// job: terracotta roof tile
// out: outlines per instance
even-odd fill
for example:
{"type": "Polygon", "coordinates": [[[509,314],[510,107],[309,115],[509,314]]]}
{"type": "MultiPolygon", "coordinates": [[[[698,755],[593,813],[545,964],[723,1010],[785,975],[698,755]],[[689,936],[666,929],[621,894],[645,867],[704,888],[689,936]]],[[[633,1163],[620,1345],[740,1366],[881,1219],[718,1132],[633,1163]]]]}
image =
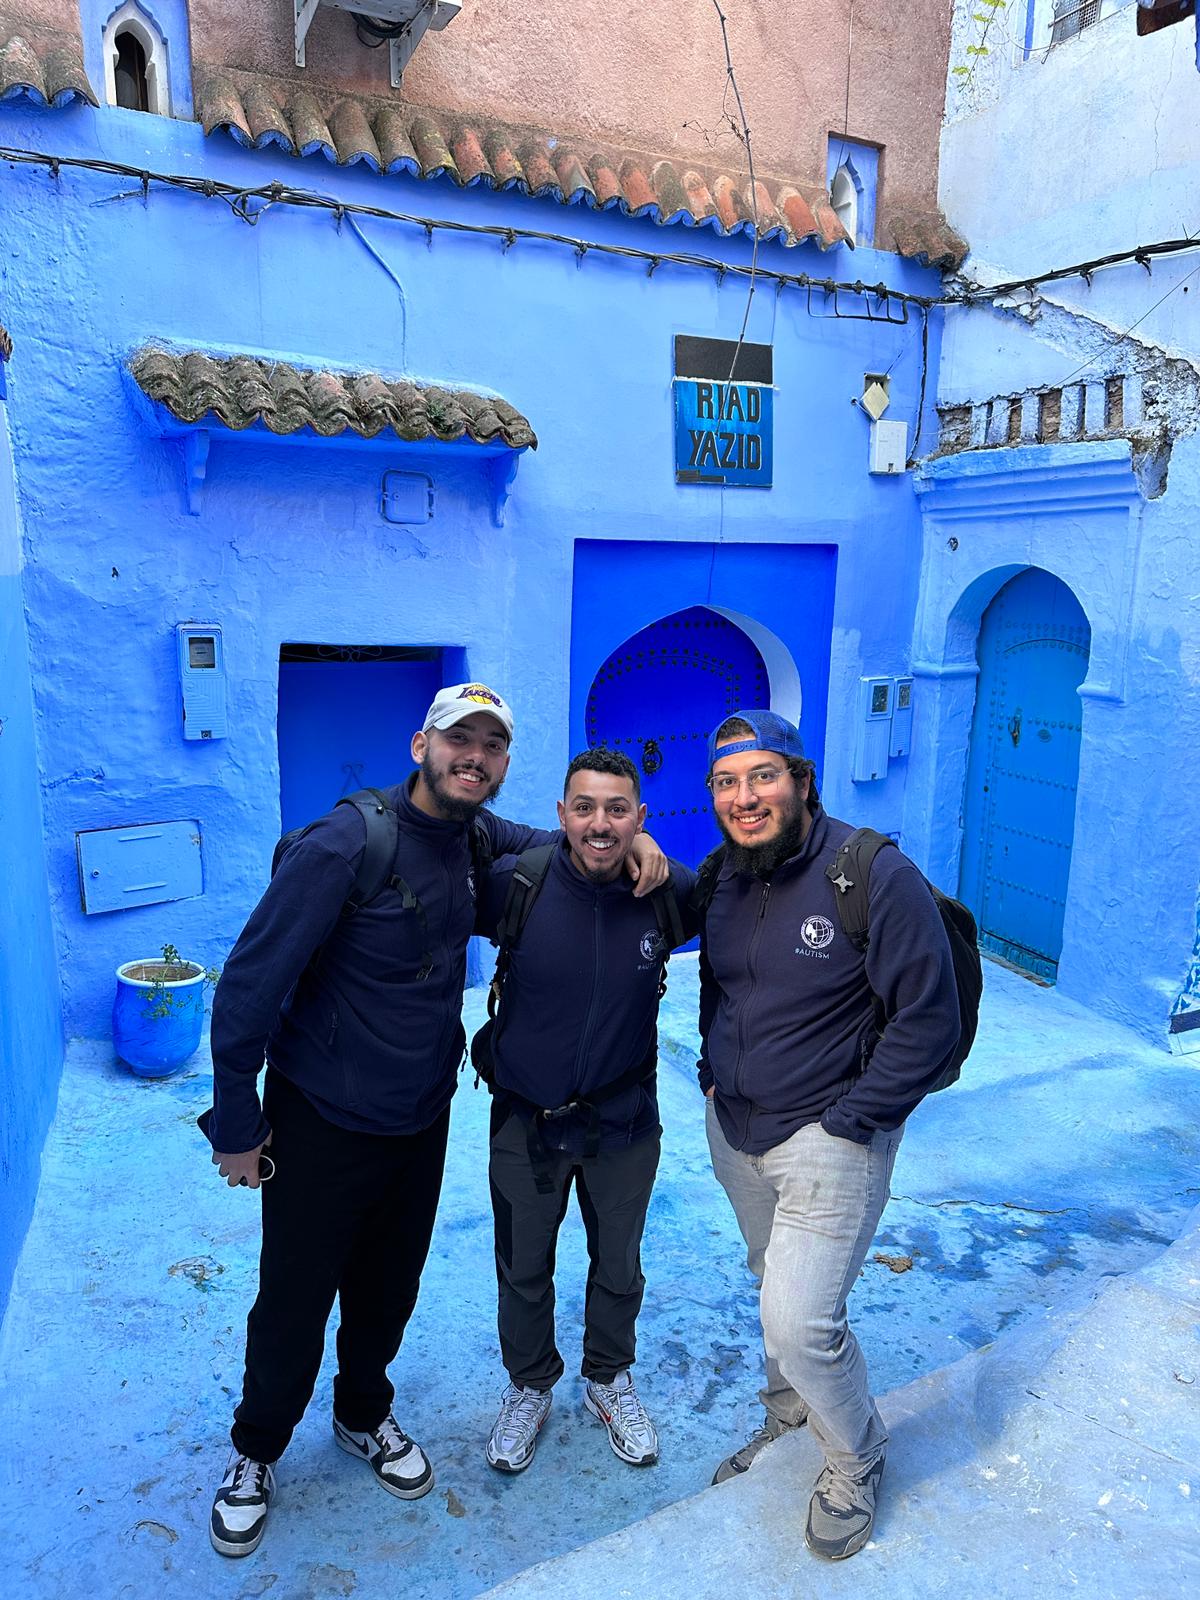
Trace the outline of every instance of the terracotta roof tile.
{"type": "Polygon", "coordinates": [[[293,434],[307,427],[326,437],[351,432],[370,439],[390,430],[402,439],[451,441],[465,436],[482,445],[498,441],[512,449],[536,448],[537,438],[525,417],[502,398],[390,379],[371,372],[346,373],[325,369],[306,369],[244,355],[216,356],[200,351],[178,352],[147,346],[131,357],[130,372],[143,392],[184,424],[200,424],[211,415],[227,428],[239,431],[259,423],[277,435],[293,434]]]}
{"type": "MultiPolygon", "coordinates": [[[[208,134],[225,132],[242,144],[306,157],[319,156],[339,165],[360,164],[373,171],[429,179],[445,176],[462,185],[481,184],[649,218],[660,225],[705,226],[725,235],[753,230],[754,210],[745,180],[724,170],[701,171],[666,158],[592,147],[584,140],[554,138],[530,128],[509,128],[484,120],[408,106],[399,101],[320,95],[306,86],[262,75],[197,66],[194,73],[196,117],[208,134]]],[[[0,24],[0,100],[22,96],[40,105],[98,104],[85,72],[78,39],[60,39],[47,46],[7,32],[0,24]]],[[[759,233],[790,246],[810,239],[824,249],[849,239],[821,186],[757,182],[759,233]]],[[[968,247],[937,211],[903,214],[890,220],[892,240],[899,253],[938,268],[958,267],[968,247]]]]}
{"type": "MultiPolygon", "coordinates": [[[[319,154],[340,165],[362,162],[377,170],[428,179],[446,175],[461,185],[478,184],[619,211],[667,225],[706,226],[725,234],[752,230],[754,210],[745,181],[725,171],[702,172],[667,158],[593,148],[582,140],[550,137],[535,129],[506,127],[483,120],[385,101],[339,99],[327,110],[311,92],[251,74],[196,68],[196,114],[208,134],[223,132],[252,147],[277,144],[297,155],[319,154]]],[[[810,238],[823,249],[849,239],[822,189],[758,181],[759,234],[792,246],[810,238]]]]}
{"type": "Polygon", "coordinates": [[[0,102],[23,97],[38,106],[64,107],[82,101],[95,106],[99,103],[85,72],[81,48],[77,39],[61,38],[50,44],[36,43],[21,36],[0,31],[0,102]]]}
{"type": "Polygon", "coordinates": [[[956,270],[968,253],[968,243],[953,229],[939,210],[929,213],[907,212],[891,219],[891,231],[895,247],[901,255],[917,259],[921,264],[945,270],[956,270]]]}

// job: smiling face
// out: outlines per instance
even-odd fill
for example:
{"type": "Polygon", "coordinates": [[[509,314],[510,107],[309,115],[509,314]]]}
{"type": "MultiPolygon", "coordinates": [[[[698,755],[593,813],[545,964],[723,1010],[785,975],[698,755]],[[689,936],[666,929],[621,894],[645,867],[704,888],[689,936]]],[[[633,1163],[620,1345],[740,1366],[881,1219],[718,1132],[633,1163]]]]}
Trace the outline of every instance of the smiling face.
{"type": "Polygon", "coordinates": [[[499,721],[485,712],[472,713],[444,731],[435,728],[413,735],[411,753],[420,768],[413,792],[413,802],[426,814],[453,821],[468,821],[500,790],[509,765],[509,740],[499,721]]]}
{"type": "Polygon", "coordinates": [[[621,872],[633,840],[645,820],[646,807],[638,802],[633,782],[627,776],[585,769],[572,773],[564,800],[558,804],[559,821],[567,837],[570,859],[577,870],[594,883],[606,883],[614,880],[621,872]]]}
{"type": "Polygon", "coordinates": [[[775,752],[752,750],[724,756],[719,746],[709,780],[717,822],[731,845],[750,852],[777,844],[795,832],[798,843],[805,837],[811,819],[807,805],[811,779],[806,775],[797,781],[783,756],[775,752]]]}

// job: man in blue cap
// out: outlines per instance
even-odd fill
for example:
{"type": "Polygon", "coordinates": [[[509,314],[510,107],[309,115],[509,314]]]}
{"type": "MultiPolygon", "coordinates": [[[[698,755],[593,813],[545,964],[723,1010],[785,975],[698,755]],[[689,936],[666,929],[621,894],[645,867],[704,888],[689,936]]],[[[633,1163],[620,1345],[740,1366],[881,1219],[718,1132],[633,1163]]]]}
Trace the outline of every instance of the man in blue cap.
{"type": "Polygon", "coordinates": [[[907,1116],[937,1082],[960,1037],[960,1019],[951,953],[939,911],[918,869],[896,849],[883,850],[870,868],[868,946],[863,952],[844,933],[828,868],[853,829],[823,812],[798,730],[775,712],[749,709],[726,719],[710,737],[708,786],[725,844],[719,863],[701,870],[706,905],[701,955],[701,1086],[707,1097],[707,1129],[714,1170],[731,1200],[757,1278],[766,1358],[763,1425],[716,1470],[715,1483],[745,1472],[763,1447],[806,1422],[826,1457],[810,1502],[805,1539],[812,1552],[834,1561],[855,1554],[870,1538],[888,1436],[870,1393],[864,1356],[847,1321],[847,1301],[888,1198],[891,1172],[907,1116]],[[888,1020],[882,1036],[875,1027],[876,996],[888,1020]]]}

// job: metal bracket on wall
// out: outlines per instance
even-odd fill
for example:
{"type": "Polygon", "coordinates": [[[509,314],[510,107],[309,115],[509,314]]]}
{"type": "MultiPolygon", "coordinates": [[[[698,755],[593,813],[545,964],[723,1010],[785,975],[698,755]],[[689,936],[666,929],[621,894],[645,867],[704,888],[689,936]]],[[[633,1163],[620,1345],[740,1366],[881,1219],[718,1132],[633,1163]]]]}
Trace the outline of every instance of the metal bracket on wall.
{"type": "Polygon", "coordinates": [[[202,507],[202,495],[205,484],[211,436],[207,429],[196,429],[185,434],[182,439],[186,499],[188,512],[192,515],[199,515],[202,507]]]}
{"type": "Polygon", "coordinates": [[[520,452],[514,451],[492,459],[488,468],[493,490],[493,501],[492,520],[495,527],[504,527],[506,519],[506,510],[519,464],[520,452]]]}

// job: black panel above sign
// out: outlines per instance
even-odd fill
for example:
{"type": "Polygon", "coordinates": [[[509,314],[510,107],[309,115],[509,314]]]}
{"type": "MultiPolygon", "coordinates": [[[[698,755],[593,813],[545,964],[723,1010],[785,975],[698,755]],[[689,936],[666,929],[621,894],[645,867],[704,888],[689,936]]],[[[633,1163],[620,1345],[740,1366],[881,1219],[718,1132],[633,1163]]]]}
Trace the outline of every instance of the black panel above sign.
{"type": "Polygon", "coordinates": [[[766,344],[743,342],[739,350],[736,341],[679,334],[675,336],[674,369],[675,376],[714,379],[746,383],[773,384],[773,346],[766,344]],[[736,369],[731,374],[736,350],[736,369]]]}

